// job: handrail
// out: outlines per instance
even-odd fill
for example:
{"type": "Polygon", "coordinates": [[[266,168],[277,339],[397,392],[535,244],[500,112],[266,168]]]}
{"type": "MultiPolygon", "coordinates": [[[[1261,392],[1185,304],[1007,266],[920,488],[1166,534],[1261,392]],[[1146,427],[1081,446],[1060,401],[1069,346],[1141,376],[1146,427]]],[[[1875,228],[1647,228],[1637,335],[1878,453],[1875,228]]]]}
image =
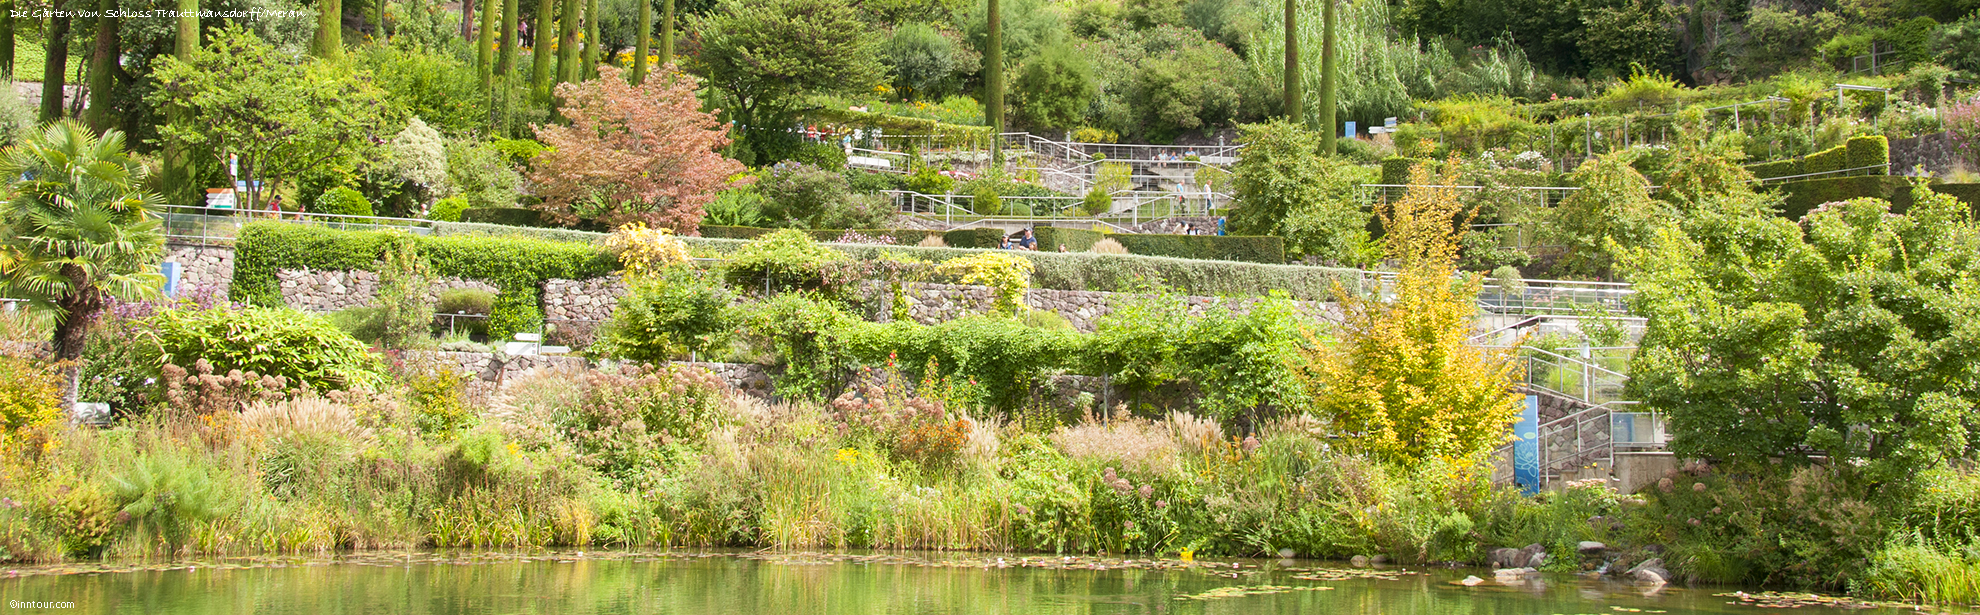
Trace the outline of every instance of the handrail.
{"type": "Polygon", "coordinates": [[[1782,181],[1826,175],[1843,174],[1862,170],[1884,168],[1889,168],[1890,162],[1860,167],[1794,175],[1763,178],[1756,178],[1750,181],[1763,184],[1775,181],[1782,181]]]}

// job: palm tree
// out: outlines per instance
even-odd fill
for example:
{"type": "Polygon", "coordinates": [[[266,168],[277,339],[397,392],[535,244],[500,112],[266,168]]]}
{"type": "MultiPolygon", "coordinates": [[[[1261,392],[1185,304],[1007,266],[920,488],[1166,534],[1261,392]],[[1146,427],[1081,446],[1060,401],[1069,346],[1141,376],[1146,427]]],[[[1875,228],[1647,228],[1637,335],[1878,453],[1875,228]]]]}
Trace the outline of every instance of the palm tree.
{"type": "MultiPolygon", "coordinates": [[[[53,349],[57,360],[74,361],[81,355],[89,328],[113,298],[133,300],[157,296],[163,281],[157,269],[165,245],[157,208],[162,199],[139,188],[145,173],[143,166],[125,153],[125,135],[113,129],[98,137],[82,124],[71,120],[47,124],[40,133],[0,152],[0,176],[15,178],[0,205],[0,292],[29,302],[30,307],[54,315],[53,349]]],[[[74,402],[76,368],[72,363],[65,404],[74,402]]]]}

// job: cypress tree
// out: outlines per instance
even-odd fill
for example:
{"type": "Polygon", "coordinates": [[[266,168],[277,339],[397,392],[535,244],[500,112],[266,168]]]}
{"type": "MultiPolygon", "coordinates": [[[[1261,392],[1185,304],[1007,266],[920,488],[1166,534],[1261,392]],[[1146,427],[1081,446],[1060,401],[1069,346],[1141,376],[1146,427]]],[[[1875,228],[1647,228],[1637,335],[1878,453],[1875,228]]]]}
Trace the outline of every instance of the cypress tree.
{"type": "Polygon", "coordinates": [[[517,67],[518,53],[518,29],[520,25],[519,0],[506,0],[503,4],[498,67],[496,72],[506,80],[514,75],[517,67]]]}
{"type": "Polygon", "coordinates": [[[1299,76],[1298,39],[1296,28],[1296,0],[1284,0],[1284,40],[1283,112],[1289,120],[1298,123],[1303,123],[1301,92],[1299,76]]]}
{"type": "Polygon", "coordinates": [[[675,25],[675,0],[663,0],[662,27],[658,54],[661,66],[673,63],[675,25]]]}
{"type": "Polygon", "coordinates": [[[341,30],[342,0],[321,0],[319,4],[318,29],[311,52],[319,58],[330,59],[340,59],[342,53],[341,30]]]}
{"type": "Polygon", "coordinates": [[[993,167],[1001,164],[1001,134],[1003,130],[1004,107],[1003,102],[1003,65],[1000,0],[987,0],[987,26],[986,49],[984,53],[985,87],[985,118],[992,131],[991,146],[993,167]]]}
{"type": "Polygon", "coordinates": [[[1339,131],[1336,120],[1337,105],[1336,96],[1336,72],[1337,68],[1336,45],[1336,0],[1321,0],[1325,3],[1323,7],[1322,67],[1321,95],[1319,118],[1323,131],[1321,150],[1322,154],[1331,155],[1337,152],[1336,140],[1339,131]]]}
{"type": "Polygon", "coordinates": [[[648,56],[651,44],[652,16],[651,6],[649,0],[638,0],[639,9],[638,28],[633,65],[630,79],[632,84],[638,85],[644,82],[648,68],[648,56]]]}
{"type": "Polygon", "coordinates": [[[598,0],[587,0],[586,4],[584,21],[585,31],[585,38],[583,50],[583,70],[581,80],[589,80],[597,77],[601,54],[599,14],[598,0]]]}
{"type": "Polygon", "coordinates": [[[120,49],[118,32],[119,28],[118,19],[114,15],[117,8],[117,0],[99,0],[99,14],[96,20],[95,44],[91,60],[89,80],[89,101],[87,120],[92,130],[100,134],[112,126],[114,115],[111,100],[111,95],[115,87],[120,49]]]}
{"type": "Polygon", "coordinates": [[[16,2],[12,0],[0,0],[0,77],[11,82],[13,78],[15,54],[15,21],[11,14],[16,2]]]}
{"type": "Polygon", "coordinates": [[[495,34],[498,24],[496,7],[493,0],[489,0],[483,4],[481,12],[481,29],[477,43],[477,68],[480,73],[483,88],[488,90],[492,85],[492,79],[494,72],[494,52],[495,34]]]}
{"type": "Polygon", "coordinates": [[[45,35],[46,46],[40,108],[39,121],[46,122],[62,117],[65,94],[68,52],[68,37],[71,18],[65,14],[58,13],[51,16],[45,35]]]}
{"type": "Polygon", "coordinates": [[[551,85],[554,79],[551,58],[553,21],[551,16],[556,6],[555,0],[539,0],[532,35],[532,90],[538,101],[547,101],[550,96],[551,85]]]}
{"type": "Polygon", "coordinates": [[[559,19],[558,59],[558,83],[578,82],[582,76],[579,70],[578,41],[578,28],[580,16],[580,10],[583,0],[562,0],[562,13],[559,19]]]}

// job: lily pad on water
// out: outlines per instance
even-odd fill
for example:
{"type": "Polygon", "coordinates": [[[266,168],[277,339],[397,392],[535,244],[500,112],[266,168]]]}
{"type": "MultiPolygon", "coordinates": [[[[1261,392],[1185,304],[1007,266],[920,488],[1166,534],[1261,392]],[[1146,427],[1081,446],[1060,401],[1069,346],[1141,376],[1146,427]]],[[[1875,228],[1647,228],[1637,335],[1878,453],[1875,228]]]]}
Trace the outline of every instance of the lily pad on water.
{"type": "Polygon", "coordinates": [[[1337,569],[1317,568],[1296,575],[1292,578],[1303,580],[1326,581],[1337,581],[1361,579],[1398,580],[1403,576],[1425,574],[1401,569],[1386,570],[1382,569],[1361,568],[1337,569]]]}
{"type": "Polygon", "coordinates": [[[1810,606],[1849,609],[1898,608],[1925,611],[1930,609],[1920,605],[1898,602],[1868,601],[1840,596],[1829,596],[1810,593],[1778,592],[1770,592],[1749,593],[1737,590],[1737,592],[1713,594],[1717,596],[1737,598],[1739,600],[1727,604],[1741,604],[1764,608],[1798,608],[1810,606]]]}
{"type": "Polygon", "coordinates": [[[1290,586],[1256,585],[1254,586],[1231,586],[1219,588],[1197,594],[1178,596],[1174,600],[1209,600],[1284,593],[1299,591],[1327,591],[1335,588],[1323,586],[1290,586]]]}

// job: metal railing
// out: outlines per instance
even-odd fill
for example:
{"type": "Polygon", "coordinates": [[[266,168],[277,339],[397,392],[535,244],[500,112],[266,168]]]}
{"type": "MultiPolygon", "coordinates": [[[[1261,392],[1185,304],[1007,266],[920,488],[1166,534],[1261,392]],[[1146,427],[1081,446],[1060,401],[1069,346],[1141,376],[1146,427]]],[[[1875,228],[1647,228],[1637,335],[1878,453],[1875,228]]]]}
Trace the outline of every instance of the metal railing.
{"type": "MultiPolygon", "coordinates": [[[[1405,196],[1410,188],[1415,187],[1447,189],[1474,192],[1485,190],[1486,186],[1470,185],[1419,185],[1397,184],[1359,184],[1358,189],[1358,196],[1361,203],[1365,206],[1396,200],[1405,196]]],[[[1495,189],[1515,191],[1523,202],[1542,207],[1553,207],[1582,188],[1570,186],[1502,186],[1495,189]]]]}
{"type": "Polygon", "coordinates": [[[1108,213],[1091,216],[1066,215],[1084,203],[1083,197],[1065,196],[999,196],[999,202],[1006,205],[1013,203],[1025,205],[1032,215],[985,215],[975,211],[973,195],[963,194],[934,195],[902,190],[882,190],[893,202],[896,211],[951,225],[974,223],[984,218],[1025,219],[1037,222],[1098,223],[1116,227],[1172,218],[1210,216],[1217,198],[1230,198],[1220,193],[1182,193],[1143,191],[1121,191],[1112,194],[1113,205],[1108,213]]]}
{"type": "MultiPolygon", "coordinates": [[[[1520,280],[1520,284],[1514,285],[1489,278],[1482,287],[1477,300],[1479,309],[1490,314],[1559,315],[1577,315],[1591,313],[1628,314],[1628,300],[1634,293],[1629,283],[1558,280],[1520,280]]],[[[1391,271],[1365,271],[1363,288],[1372,290],[1385,299],[1393,295],[1398,273],[1391,271]]]]}
{"type": "Polygon", "coordinates": [[[195,206],[165,205],[159,208],[166,238],[169,242],[200,245],[231,245],[244,225],[257,221],[278,221],[286,223],[312,225],[341,230],[371,230],[392,229],[420,235],[431,234],[430,222],[425,220],[266,210],[241,210],[195,206]]]}
{"type": "Polygon", "coordinates": [[[1818,178],[1834,176],[1846,177],[1851,176],[1866,176],[1885,175],[1889,172],[1867,172],[1873,170],[1887,170],[1890,165],[1888,162],[1883,164],[1794,175],[1762,178],[1756,178],[1753,182],[1763,185],[1776,182],[1784,182],[1814,178],[1818,178]]]}

